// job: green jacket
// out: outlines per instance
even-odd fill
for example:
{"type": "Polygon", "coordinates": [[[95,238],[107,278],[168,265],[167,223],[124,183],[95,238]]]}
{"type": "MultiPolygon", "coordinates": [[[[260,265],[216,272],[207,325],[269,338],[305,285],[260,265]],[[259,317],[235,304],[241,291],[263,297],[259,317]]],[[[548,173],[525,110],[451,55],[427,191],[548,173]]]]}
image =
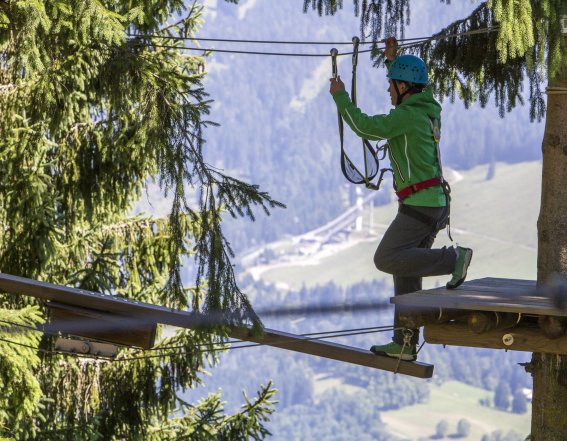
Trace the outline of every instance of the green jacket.
{"type": "MultiPolygon", "coordinates": [[[[333,95],[336,105],[344,120],[357,135],[368,140],[388,140],[390,160],[394,174],[396,189],[400,190],[410,185],[442,175],[438,161],[437,150],[430,119],[438,121],[440,127],[441,105],[434,99],[431,87],[427,87],[423,92],[412,95],[400,105],[393,109],[386,115],[368,116],[353,104],[348,93],[344,91],[338,92],[333,95]]],[[[441,207],[446,205],[446,199],[441,186],[435,186],[418,192],[403,200],[405,204],[417,206],[441,207]]]]}

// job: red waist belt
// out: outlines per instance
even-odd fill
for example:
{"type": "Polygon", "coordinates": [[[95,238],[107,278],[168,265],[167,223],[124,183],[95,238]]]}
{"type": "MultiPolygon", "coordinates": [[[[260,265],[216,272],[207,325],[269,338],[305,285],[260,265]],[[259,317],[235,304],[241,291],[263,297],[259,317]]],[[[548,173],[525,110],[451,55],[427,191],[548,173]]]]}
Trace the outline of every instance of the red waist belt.
{"type": "Polygon", "coordinates": [[[441,185],[444,181],[443,177],[436,177],[431,179],[414,184],[404,188],[396,193],[400,201],[408,197],[417,192],[437,185],[441,185]]]}

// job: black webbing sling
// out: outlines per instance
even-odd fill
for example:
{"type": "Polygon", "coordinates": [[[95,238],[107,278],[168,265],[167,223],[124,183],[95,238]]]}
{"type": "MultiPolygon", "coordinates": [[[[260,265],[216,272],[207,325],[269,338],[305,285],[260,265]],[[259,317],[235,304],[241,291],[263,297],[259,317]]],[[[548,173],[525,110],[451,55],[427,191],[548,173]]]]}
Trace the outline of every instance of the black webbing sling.
{"type": "MultiPolygon", "coordinates": [[[[341,148],[341,167],[343,174],[348,181],[355,184],[364,184],[368,189],[378,190],[387,171],[393,172],[388,168],[380,169],[378,162],[386,156],[386,150],[384,147],[384,155],[381,159],[377,157],[377,152],[367,139],[362,139],[363,154],[364,162],[364,173],[359,169],[348,156],[344,148],[344,125],[342,115],[338,111],[338,123],[341,148]],[[373,185],[372,181],[380,170],[380,173],[377,183],[373,185]]],[[[351,88],[351,99],[353,104],[357,105],[356,88],[356,72],[358,60],[358,52],[360,40],[358,37],[353,37],[352,73],[351,88]]],[[[332,75],[334,79],[338,78],[337,60],[338,50],[334,48],[331,49],[332,69],[332,75]]]]}

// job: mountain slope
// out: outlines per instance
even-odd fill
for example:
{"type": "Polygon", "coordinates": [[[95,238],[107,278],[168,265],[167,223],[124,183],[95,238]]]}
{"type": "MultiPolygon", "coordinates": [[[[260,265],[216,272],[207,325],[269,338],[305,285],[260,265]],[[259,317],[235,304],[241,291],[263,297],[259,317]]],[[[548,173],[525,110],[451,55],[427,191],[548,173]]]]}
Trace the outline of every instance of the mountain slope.
{"type": "MultiPolygon", "coordinates": [[[[487,166],[479,166],[467,171],[458,172],[461,177],[453,180],[452,189],[452,235],[456,243],[473,248],[475,252],[468,279],[484,277],[498,277],[534,279],[536,275],[537,241],[537,218],[539,210],[541,162],[512,164],[497,163],[494,178],[486,180],[487,166]]],[[[297,289],[304,285],[311,286],[332,282],[342,286],[348,286],[363,280],[390,279],[389,275],[378,272],[374,267],[372,259],[376,247],[387,226],[396,213],[398,203],[394,200],[388,204],[375,208],[365,207],[363,214],[363,231],[345,230],[339,242],[312,245],[313,251],[309,253],[301,239],[293,238],[279,242],[276,247],[268,245],[263,249],[270,249],[273,257],[269,264],[252,266],[245,269],[256,278],[297,289]]],[[[436,247],[453,245],[443,230],[437,237],[436,247]]],[[[444,283],[446,278],[436,277],[424,280],[424,287],[432,287],[444,283]]],[[[243,263],[249,262],[244,256],[243,263]]]]}

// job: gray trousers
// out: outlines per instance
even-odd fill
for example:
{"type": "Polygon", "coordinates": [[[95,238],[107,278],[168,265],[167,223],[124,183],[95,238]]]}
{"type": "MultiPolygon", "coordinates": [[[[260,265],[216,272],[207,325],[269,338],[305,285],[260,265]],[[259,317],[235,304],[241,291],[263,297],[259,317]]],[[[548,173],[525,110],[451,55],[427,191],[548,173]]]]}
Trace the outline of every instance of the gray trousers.
{"type": "MultiPolygon", "coordinates": [[[[433,227],[404,213],[398,212],[394,220],[385,233],[374,255],[374,262],[377,269],[393,275],[394,285],[394,292],[395,296],[422,290],[422,277],[451,274],[454,270],[457,256],[453,247],[436,249],[431,249],[438,231],[447,225],[447,210],[443,207],[410,207],[424,215],[439,221],[437,227],[433,227]]],[[[404,312],[404,308],[396,305],[394,323],[394,328],[400,328],[399,314],[404,312]]],[[[403,345],[403,330],[394,330],[393,342],[403,345]]],[[[419,329],[413,329],[412,344],[417,344],[419,340],[419,329]]]]}

